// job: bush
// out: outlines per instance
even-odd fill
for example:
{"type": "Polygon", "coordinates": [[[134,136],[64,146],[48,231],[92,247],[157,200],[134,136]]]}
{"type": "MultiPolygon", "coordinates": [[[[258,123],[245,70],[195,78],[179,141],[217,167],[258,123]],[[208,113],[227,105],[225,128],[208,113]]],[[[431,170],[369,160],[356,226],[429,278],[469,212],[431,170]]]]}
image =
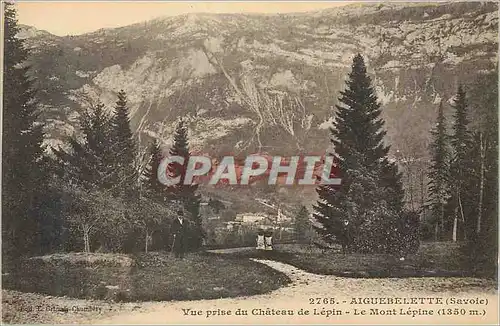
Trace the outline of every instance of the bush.
{"type": "Polygon", "coordinates": [[[409,211],[403,211],[403,212],[396,222],[394,232],[391,236],[389,243],[388,253],[390,253],[400,257],[405,257],[410,254],[414,254],[418,251],[420,242],[419,238],[419,218],[418,213],[409,211]]]}
{"type": "Polygon", "coordinates": [[[384,202],[378,204],[366,212],[364,219],[357,228],[354,228],[353,248],[355,252],[362,253],[386,253],[394,250],[394,242],[397,235],[397,230],[396,219],[394,215],[387,207],[384,202]]]}
{"type": "Polygon", "coordinates": [[[403,225],[401,229],[402,233],[400,240],[402,242],[401,246],[405,256],[409,254],[414,254],[418,252],[420,245],[420,218],[417,212],[411,211],[406,211],[403,215],[403,225]]]}
{"type": "Polygon", "coordinates": [[[494,235],[488,235],[481,237],[477,237],[474,233],[467,241],[462,244],[460,248],[461,258],[461,262],[472,275],[497,279],[498,263],[498,257],[495,243],[499,239],[494,235]]]}

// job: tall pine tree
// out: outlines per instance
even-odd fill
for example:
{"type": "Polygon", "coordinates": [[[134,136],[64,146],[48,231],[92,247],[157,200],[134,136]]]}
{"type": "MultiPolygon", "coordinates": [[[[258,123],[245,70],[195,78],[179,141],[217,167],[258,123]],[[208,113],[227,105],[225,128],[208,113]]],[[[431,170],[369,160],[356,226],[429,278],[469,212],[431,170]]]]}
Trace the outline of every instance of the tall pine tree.
{"type": "Polygon", "coordinates": [[[123,196],[131,197],[136,192],[137,178],[135,163],[137,153],[132,131],[130,126],[129,111],[127,104],[126,93],[122,90],[118,94],[118,99],[115,107],[114,114],[111,120],[112,132],[112,145],[114,169],[114,181],[117,187],[117,193],[123,196]]]}
{"type": "Polygon", "coordinates": [[[467,107],[466,94],[462,86],[459,86],[457,92],[453,106],[454,110],[453,134],[451,136],[451,142],[452,156],[450,166],[450,176],[451,204],[454,216],[453,231],[453,240],[457,241],[458,226],[460,220],[463,227],[464,226],[466,213],[463,204],[463,198],[469,182],[470,176],[468,165],[470,161],[468,156],[468,152],[471,145],[471,140],[468,128],[467,107]]]}
{"type": "Polygon", "coordinates": [[[189,240],[189,250],[196,250],[201,248],[203,239],[205,235],[202,226],[202,218],[200,214],[200,208],[201,196],[197,194],[198,184],[184,185],[185,175],[190,155],[188,140],[188,131],[182,119],[178,123],[175,131],[173,144],[169,152],[169,156],[179,156],[184,158],[184,164],[171,163],[168,167],[168,173],[170,177],[175,177],[180,176],[180,181],[175,185],[167,187],[167,193],[170,199],[180,202],[189,213],[192,224],[189,240]]]}
{"type": "Polygon", "coordinates": [[[435,229],[435,240],[444,239],[446,226],[446,204],[450,197],[449,180],[449,149],[446,122],[442,102],[439,106],[436,126],[432,132],[433,140],[431,147],[431,163],[429,173],[429,205],[431,210],[432,218],[435,229]]]}
{"type": "Polygon", "coordinates": [[[3,252],[10,256],[24,253],[38,245],[35,240],[39,231],[39,224],[35,217],[38,210],[37,206],[43,202],[41,197],[46,191],[47,175],[43,169],[44,151],[42,146],[43,138],[43,125],[38,122],[39,114],[33,82],[29,75],[29,67],[26,63],[29,52],[25,49],[23,41],[15,36],[19,31],[14,4],[4,3],[4,31],[3,96],[2,173],[2,214],[3,252]]]}
{"type": "Polygon", "coordinates": [[[340,243],[344,249],[353,249],[359,251],[389,251],[394,243],[398,242],[398,216],[403,206],[403,192],[400,175],[395,164],[388,159],[389,146],[384,145],[383,140],[386,132],[383,128],[384,122],[381,117],[381,108],[373,89],[362,56],[358,54],[353,60],[352,69],[346,82],[347,88],[341,92],[333,127],[331,131],[335,160],[338,164],[339,176],[342,180],[342,186],[320,185],[317,190],[319,198],[314,215],[320,226],[315,228],[327,241],[340,243]]]}

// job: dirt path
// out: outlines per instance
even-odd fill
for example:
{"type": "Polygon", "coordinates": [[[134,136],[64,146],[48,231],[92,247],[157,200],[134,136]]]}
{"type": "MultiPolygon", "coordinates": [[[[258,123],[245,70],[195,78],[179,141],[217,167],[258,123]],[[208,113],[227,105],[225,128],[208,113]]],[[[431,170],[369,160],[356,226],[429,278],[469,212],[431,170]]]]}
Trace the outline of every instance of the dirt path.
{"type": "Polygon", "coordinates": [[[353,279],[324,275],[311,274],[287,264],[266,260],[256,260],[288,275],[293,280],[290,285],[268,294],[246,297],[176,302],[144,303],[139,312],[127,312],[103,319],[89,320],[88,323],[105,324],[196,324],[200,323],[219,324],[322,323],[336,323],[334,322],[364,324],[369,323],[400,324],[495,324],[498,319],[498,300],[496,292],[485,293],[478,289],[461,292],[445,290],[461,279],[447,278],[367,279],[353,279]],[[489,300],[487,305],[476,305],[414,304],[386,305],[351,304],[353,298],[374,298],[372,297],[431,298],[440,298],[445,302],[450,298],[477,298],[489,300]],[[459,309],[459,314],[465,311],[466,316],[457,315],[445,316],[436,315],[441,308],[459,309]],[[310,298],[333,298],[338,304],[310,304],[310,298]],[[419,315],[412,317],[404,312],[424,309],[429,314],[431,309],[435,315],[419,315]],[[382,309],[390,313],[396,313],[396,316],[378,315],[370,315],[370,309],[382,309]],[[486,316],[470,316],[470,309],[478,310],[481,314],[485,310],[486,316]],[[298,315],[300,308],[309,311],[309,315],[298,315]],[[276,314],[276,310],[285,310],[293,315],[276,314]],[[238,309],[247,311],[249,315],[236,315],[238,309]],[[355,315],[366,309],[366,316],[355,315]]]}

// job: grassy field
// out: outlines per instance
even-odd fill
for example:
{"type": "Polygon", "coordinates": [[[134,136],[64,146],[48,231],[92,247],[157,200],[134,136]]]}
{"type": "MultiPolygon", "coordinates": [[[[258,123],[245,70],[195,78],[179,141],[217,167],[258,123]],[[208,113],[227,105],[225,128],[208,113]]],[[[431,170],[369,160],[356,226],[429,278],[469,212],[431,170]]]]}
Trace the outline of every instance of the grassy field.
{"type": "Polygon", "coordinates": [[[10,289],[25,292],[41,293],[56,296],[66,296],[75,298],[104,300],[117,302],[186,300],[205,299],[242,296],[266,293],[289,283],[289,278],[271,268],[244,258],[240,259],[204,254],[192,254],[181,260],[164,253],[150,253],[131,257],[123,255],[92,254],[88,257],[84,254],[66,254],[38,257],[26,260],[17,268],[4,275],[2,279],[4,289],[10,289]]]}
{"type": "Polygon", "coordinates": [[[350,277],[430,277],[449,276],[464,277],[469,275],[459,259],[458,245],[450,242],[434,242],[430,243],[422,243],[419,250],[416,254],[406,257],[404,261],[390,255],[378,254],[349,254],[345,255],[336,251],[323,251],[312,245],[284,244],[275,246],[275,251],[258,251],[252,248],[244,249],[226,254],[237,259],[246,258],[259,258],[276,260],[287,263],[312,273],[350,277]]]}

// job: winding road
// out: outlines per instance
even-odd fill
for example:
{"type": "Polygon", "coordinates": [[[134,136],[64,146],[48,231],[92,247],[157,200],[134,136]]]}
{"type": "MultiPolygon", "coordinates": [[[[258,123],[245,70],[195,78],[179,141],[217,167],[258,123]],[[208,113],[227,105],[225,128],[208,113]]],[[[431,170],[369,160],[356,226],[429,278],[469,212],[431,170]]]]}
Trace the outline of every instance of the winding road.
{"type": "Polygon", "coordinates": [[[457,287],[450,286],[460,279],[450,278],[361,279],[311,274],[287,264],[274,261],[253,259],[288,275],[292,281],[290,285],[267,294],[245,297],[175,302],[146,303],[139,311],[122,313],[101,319],[87,321],[96,324],[277,324],[302,324],[306,323],[325,324],[335,323],[350,324],[498,324],[498,298],[496,292],[487,293],[477,288],[468,288],[463,291],[447,290],[457,287]],[[412,304],[407,303],[398,305],[380,304],[351,304],[359,298],[382,298],[380,297],[423,298],[440,298],[445,303],[450,298],[477,298],[487,300],[487,305],[453,304],[412,304]],[[316,304],[316,298],[334,299],[335,304],[316,304]],[[437,315],[438,309],[450,309],[451,316],[437,315]],[[247,311],[247,315],[236,315],[238,309],[247,311]],[[484,309],[486,314],[482,316],[476,315],[476,311],[482,314],[484,309]],[[309,313],[299,315],[300,309],[309,313]],[[379,309],[377,313],[372,309],[379,309]]]}

